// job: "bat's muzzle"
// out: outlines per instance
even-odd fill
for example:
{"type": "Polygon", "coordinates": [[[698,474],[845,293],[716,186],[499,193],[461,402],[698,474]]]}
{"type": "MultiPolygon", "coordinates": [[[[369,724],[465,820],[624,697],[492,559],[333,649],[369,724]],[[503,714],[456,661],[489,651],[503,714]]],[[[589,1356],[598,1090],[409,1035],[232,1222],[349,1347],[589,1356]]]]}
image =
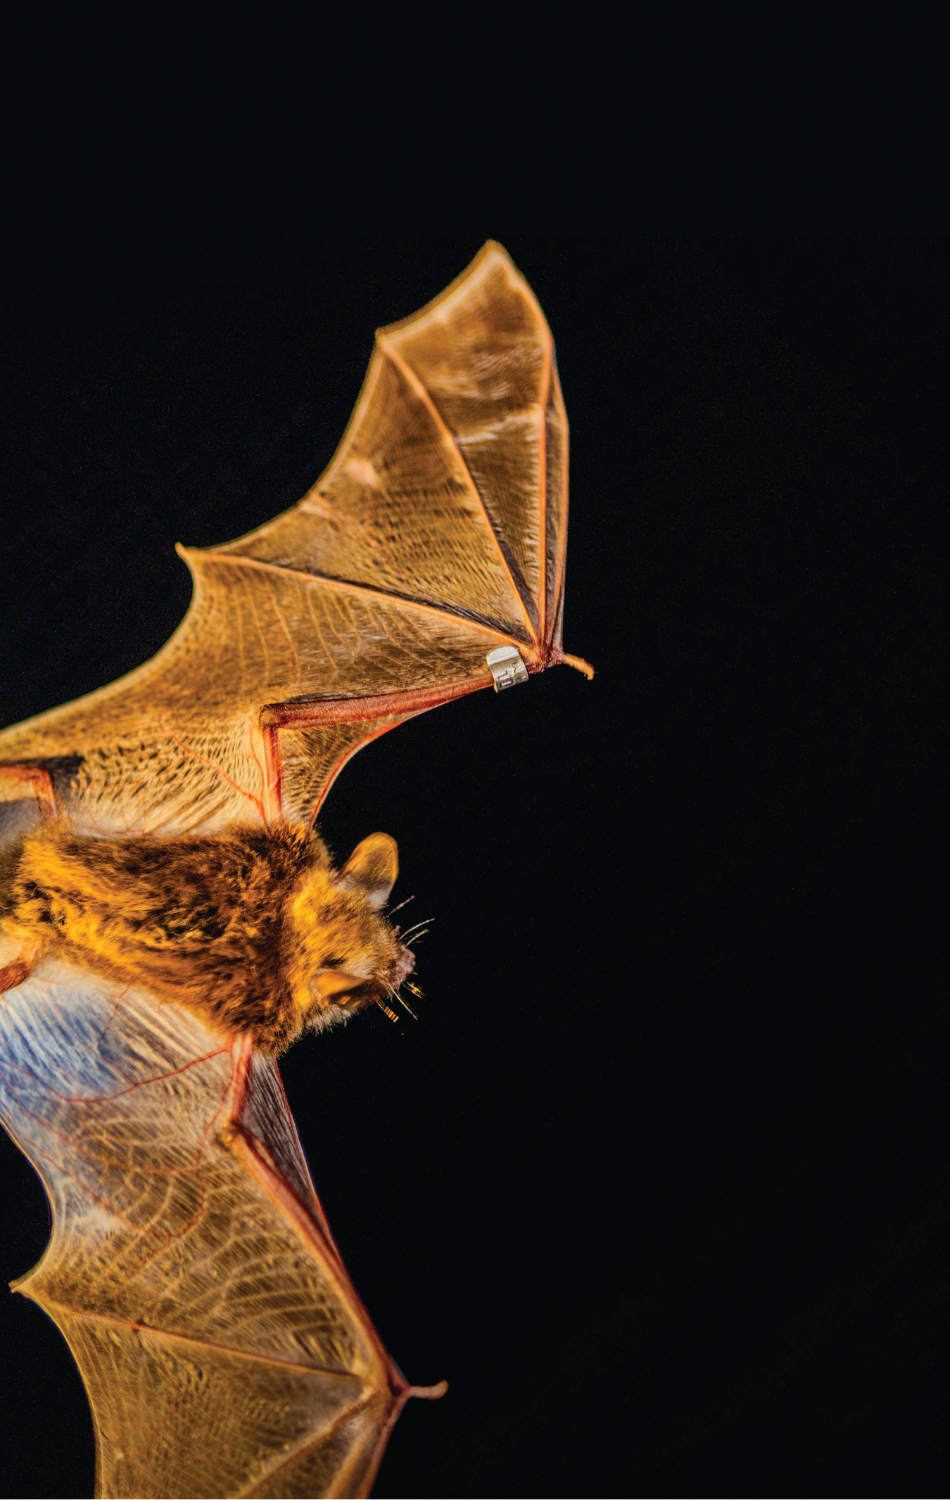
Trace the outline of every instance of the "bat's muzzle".
{"type": "Polygon", "coordinates": [[[415,955],[409,948],[400,945],[394,973],[394,984],[397,989],[415,968],[415,955]]]}

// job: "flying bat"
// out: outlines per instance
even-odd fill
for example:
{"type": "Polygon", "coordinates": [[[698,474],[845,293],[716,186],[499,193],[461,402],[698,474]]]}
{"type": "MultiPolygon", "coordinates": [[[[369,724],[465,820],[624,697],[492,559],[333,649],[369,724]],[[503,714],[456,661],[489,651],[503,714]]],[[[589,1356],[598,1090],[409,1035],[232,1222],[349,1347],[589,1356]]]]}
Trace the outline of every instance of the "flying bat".
{"type": "Polygon", "coordinates": [[[15,1285],[57,1321],[83,1374],[96,1432],[99,1495],[367,1495],[404,1401],[445,1389],[412,1387],[389,1356],[349,1280],[316,1195],[279,1078],[276,1057],[305,1030],[330,1027],[372,1003],[394,1017],[412,984],[412,942],[385,911],[399,869],[395,840],[373,832],[337,867],[318,832],[318,812],[339,771],[358,750],[405,720],[482,688],[510,689],[553,664],[592,670],[561,646],[567,517],[567,426],[550,332],[533,294],[501,247],[490,242],[452,285],[418,314],[379,332],[364,388],[329,469],[296,506],[243,538],[205,551],[179,549],[194,578],[194,599],[179,629],[153,659],[112,685],[0,733],[0,1118],[39,1172],[53,1208],[53,1236],[40,1264],[15,1285]]]}

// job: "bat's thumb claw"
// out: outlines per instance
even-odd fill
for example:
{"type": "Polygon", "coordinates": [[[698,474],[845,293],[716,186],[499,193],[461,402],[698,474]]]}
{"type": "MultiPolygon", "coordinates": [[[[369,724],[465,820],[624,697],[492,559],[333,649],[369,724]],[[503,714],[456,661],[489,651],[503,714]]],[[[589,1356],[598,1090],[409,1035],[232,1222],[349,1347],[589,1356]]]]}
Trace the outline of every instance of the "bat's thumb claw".
{"type": "Polygon", "coordinates": [[[408,1396],[431,1400],[437,1400],[444,1396],[449,1389],[447,1380],[443,1380],[436,1385],[425,1387],[411,1386],[407,1392],[408,1396]]]}
{"type": "Polygon", "coordinates": [[[582,658],[571,655],[567,653],[563,653],[561,659],[564,663],[583,673],[591,681],[595,674],[595,669],[587,662],[582,658]]]}

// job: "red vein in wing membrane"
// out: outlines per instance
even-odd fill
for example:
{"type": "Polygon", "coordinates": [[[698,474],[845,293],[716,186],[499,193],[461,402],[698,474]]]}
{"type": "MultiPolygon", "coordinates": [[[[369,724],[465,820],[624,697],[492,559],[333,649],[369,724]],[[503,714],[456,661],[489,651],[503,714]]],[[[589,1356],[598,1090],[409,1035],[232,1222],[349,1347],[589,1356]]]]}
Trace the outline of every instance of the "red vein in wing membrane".
{"type": "Polygon", "coordinates": [[[225,782],[256,807],[261,817],[262,821],[266,821],[264,807],[261,799],[256,797],[238,784],[210,759],[191,747],[182,738],[166,727],[162,720],[157,718],[156,722],[162,734],[166,735],[188,755],[213,771],[225,782]]]}

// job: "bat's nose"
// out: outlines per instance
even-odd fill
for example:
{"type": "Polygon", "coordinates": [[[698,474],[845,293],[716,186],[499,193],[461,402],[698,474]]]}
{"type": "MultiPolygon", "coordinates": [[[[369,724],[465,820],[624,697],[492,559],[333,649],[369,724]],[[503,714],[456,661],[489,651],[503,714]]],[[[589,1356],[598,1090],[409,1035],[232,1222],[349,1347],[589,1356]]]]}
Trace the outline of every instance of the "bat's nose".
{"type": "Polygon", "coordinates": [[[415,965],[415,956],[413,952],[404,946],[400,946],[395,969],[395,983],[397,987],[404,981],[413,970],[415,965]]]}

